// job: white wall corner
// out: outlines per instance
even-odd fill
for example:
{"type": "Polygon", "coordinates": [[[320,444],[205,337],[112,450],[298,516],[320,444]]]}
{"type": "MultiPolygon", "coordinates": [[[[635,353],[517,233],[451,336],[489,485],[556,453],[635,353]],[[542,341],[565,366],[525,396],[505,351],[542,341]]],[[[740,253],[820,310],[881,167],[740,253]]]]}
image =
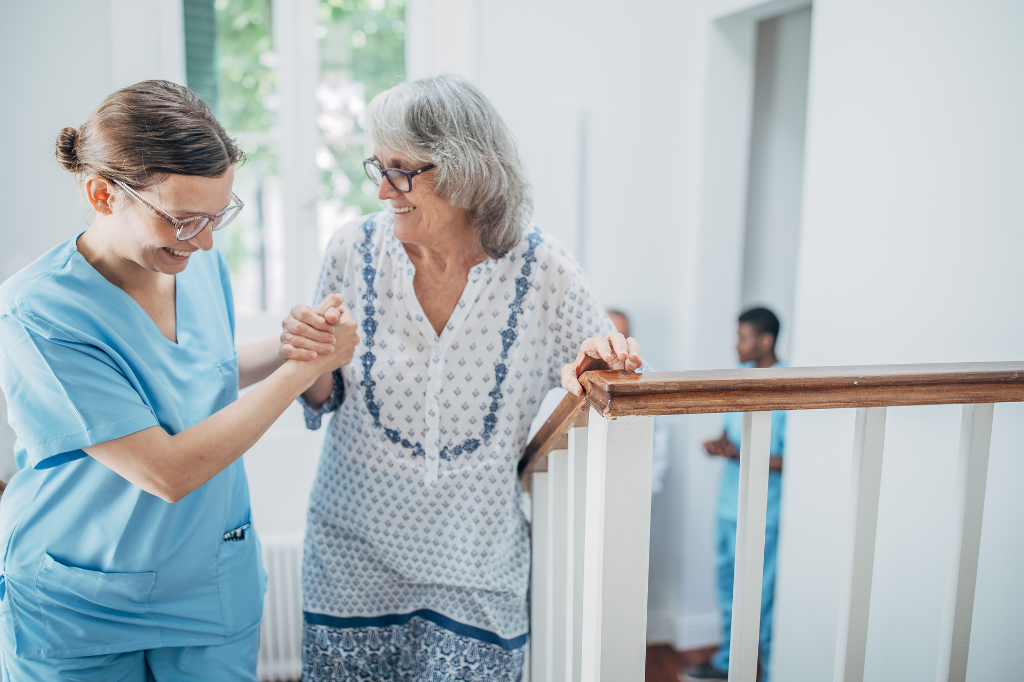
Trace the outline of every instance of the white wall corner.
{"type": "Polygon", "coordinates": [[[721,640],[721,624],[719,614],[715,611],[704,613],[678,616],[675,622],[675,648],[680,651],[690,650],[717,645],[721,640]]]}

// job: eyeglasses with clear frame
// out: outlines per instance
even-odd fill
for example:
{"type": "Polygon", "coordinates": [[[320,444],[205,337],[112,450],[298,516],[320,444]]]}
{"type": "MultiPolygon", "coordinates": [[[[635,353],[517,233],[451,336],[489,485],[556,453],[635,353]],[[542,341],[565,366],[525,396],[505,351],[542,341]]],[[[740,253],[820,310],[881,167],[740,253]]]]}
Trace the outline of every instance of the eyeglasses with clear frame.
{"type": "Polygon", "coordinates": [[[232,203],[215,215],[199,215],[181,220],[174,217],[165,211],[155,206],[125,184],[115,179],[110,179],[134,198],[138,200],[163,218],[175,228],[177,241],[186,241],[198,235],[209,225],[212,231],[221,229],[231,222],[238,214],[245,205],[232,191],[232,203]]]}
{"type": "Polygon", "coordinates": [[[436,167],[433,163],[411,171],[395,168],[382,168],[374,158],[369,158],[363,161],[364,169],[368,177],[375,185],[379,186],[385,177],[394,189],[402,193],[411,192],[412,178],[436,167]]]}

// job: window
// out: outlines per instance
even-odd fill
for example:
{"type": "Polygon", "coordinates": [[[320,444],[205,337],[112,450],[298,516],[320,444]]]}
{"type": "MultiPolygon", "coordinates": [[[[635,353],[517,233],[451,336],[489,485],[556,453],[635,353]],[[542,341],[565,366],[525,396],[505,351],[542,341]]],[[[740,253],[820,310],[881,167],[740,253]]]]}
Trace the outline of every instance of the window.
{"type": "Polygon", "coordinates": [[[324,248],[330,236],[338,227],[358,216],[380,210],[376,186],[366,178],[361,161],[374,153],[362,126],[367,103],[375,94],[402,81],[404,76],[404,0],[329,0],[319,5],[316,35],[320,43],[320,79],[316,92],[318,106],[317,123],[321,138],[316,154],[317,165],[321,172],[320,200],[318,204],[318,228],[320,249],[324,248]]]}
{"type": "MultiPolygon", "coordinates": [[[[236,169],[235,191],[247,206],[236,221],[217,234],[217,244],[226,254],[234,290],[236,311],[240,316],[282,311],[292,301],[285,301],[286,267],[284,249],[286,217],[282,215],[277,141],[281,136],[276,115],[283,102],[276,91],[279,59],[273,44],[271,0],[217,0],[213,4],[216,20],[216,86],[213,90],[217,116],[246,153],[249,161],[236,169]]],[[[314,161],[318,170],[317,229],[321,251],[332,233],[346,221],[381,208],[374,185],[366,179],[360,162],[372,152],[362,126],[368,98],[402,80],[404,76],[404,0],[324,0],[317,5],[316,26],[312,36],[319,51],[319,74],[316,87],[317,114],[308,124],[317,130],[318,140],[314,161]]],[[[191,1],[202,5],[202,0],[186,0],[186,14],[191,1]]]]}

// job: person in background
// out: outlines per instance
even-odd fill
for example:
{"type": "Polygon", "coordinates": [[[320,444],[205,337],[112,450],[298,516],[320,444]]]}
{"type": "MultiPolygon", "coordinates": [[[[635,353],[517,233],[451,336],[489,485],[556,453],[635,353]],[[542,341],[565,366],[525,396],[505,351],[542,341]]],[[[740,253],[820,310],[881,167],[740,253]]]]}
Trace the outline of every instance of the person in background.
{"type": "MultiPolygon", "coordinates": [[[[742,413],[724,414],[724,430],[719,438],[705,442],[704,447],[708,454],[725,459],[720,488],[715,532],[716,556],[717,595],[722,613],[722,638],[720,648],[710,662],[685,670],[680,676],[681,682],[727,682],[729,662],[739,482],[739,457],[742,429],[742,413]]],[[[785,438],[786,412],[772,412],[771,435],[760,628],[760,659],[762,667],[762,682],[768,682],[779,513],[782,463],[785,438]]],[[[749,368],[765,368],[781,366],[774,349],[781,324],[776,315],[765,307],[750,308],[739,316],[737,350],[741,366],[749,368]]]]}
{"type": "MultiPolygon", "coordinates": [[[[670,427],[664,418],[655,418],[654,424],[652,474],[652,494],[656,494],[662,490],[664,477],[668,469],[670,461],[670,427]]],[[[625,312],[615,309],[609,309],[607,313],[617,331],[627,338],[631,336],[630,320],[625,312]]],[[[636,370],[641,373],[653,371],[647,363],[636,370]]]]}

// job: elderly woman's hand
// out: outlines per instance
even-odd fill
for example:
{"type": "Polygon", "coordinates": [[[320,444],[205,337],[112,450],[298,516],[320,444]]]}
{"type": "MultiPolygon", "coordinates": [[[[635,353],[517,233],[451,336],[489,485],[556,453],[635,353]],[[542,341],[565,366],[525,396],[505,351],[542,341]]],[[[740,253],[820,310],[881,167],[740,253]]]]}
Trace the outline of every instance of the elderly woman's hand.
{"type": "Polygon", "coordinates": [[[615,332],[606,337],[592,337],[584,341],[574,363],[566,364],[562,370],[562,387],[567,391],[577,396],[582,396],[584,391],[577,378],[587,371],[607,369],[634,371],[642,365],[638,343],[633,337],[625,338],[622,333],[615,332]]]}
{"type": "MultiPolygon", "coordinates": [[[[330,294],[314,308],[303,305],[295,305],[282,323],[283,331],[281,335],[279,353],[282,358],[304,361],[314,360],[320,355],[328,355],[333,352],[336,341],[336,326],[344,322],[346,327],[352,326],[350,332],[354,333],[356,327],[354,319],[346,309],[342,307],[343,299],[339,294],[330,294]]],[[[352,341],[346,336],[345,341],[352,341]]],[[[354,340],[358,343],[358,335],[354,340]]]]}

